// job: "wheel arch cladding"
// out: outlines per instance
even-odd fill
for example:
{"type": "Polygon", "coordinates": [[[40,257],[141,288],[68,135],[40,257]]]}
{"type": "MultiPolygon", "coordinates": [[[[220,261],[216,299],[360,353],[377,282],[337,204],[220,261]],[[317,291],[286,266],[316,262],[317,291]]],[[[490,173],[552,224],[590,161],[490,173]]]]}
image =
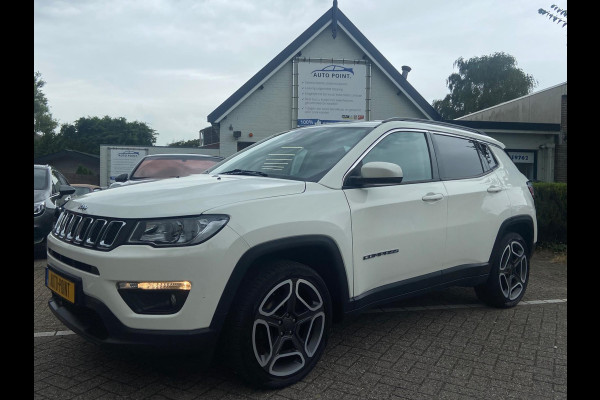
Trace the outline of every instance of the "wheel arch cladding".
{"type": "Polygon", "coordinates": [[[339,321],[349,309],[349,296],[347,275],[341,254],[334,240],[326,236],[316,235],[304,235],[279,239],[258,245],[246,251],[237,263],[229,279],[221,296],[211,323],[211,327],[220,330],[226,318],[240,288],[245,280],[259,273],[261,267],[270,261],[278,259],[283,259],[302,263],[317,272],[325,282],[331,297],[334,321],[339,321]]]}
{"type": "Polygon", "coordinates": [[[524,240],[527,247],[527,252],[529,257],[531,256],[534,250],[535,243],[533,242],[534,232],[534,226],[532,217],[528,215],[521,215],[512,217],[503,222],[499,230],[495,243],[498,243],[507,233],[514,232],[519,234],[524,240]]]}

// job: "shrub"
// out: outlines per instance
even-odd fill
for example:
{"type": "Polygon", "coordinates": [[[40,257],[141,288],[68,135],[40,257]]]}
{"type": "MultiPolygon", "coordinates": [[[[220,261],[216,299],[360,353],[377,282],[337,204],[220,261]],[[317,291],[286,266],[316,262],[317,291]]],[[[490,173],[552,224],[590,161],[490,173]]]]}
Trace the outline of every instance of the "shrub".
{"type": "Polygon", "coordinates": [[[538,229],[538,242],[545,243],[562,243],[567,244],[567,183],[560,183],[537,182],[533,184],[535,195],[535,201],[538,229]]]}
{"type": "Polygon", "coordinates": [[[76,174],[85,175],[92,175],[94,174],[93,171],[92,171],[87,168],[80,165],[79,165],[76,171],[76,174]]]}

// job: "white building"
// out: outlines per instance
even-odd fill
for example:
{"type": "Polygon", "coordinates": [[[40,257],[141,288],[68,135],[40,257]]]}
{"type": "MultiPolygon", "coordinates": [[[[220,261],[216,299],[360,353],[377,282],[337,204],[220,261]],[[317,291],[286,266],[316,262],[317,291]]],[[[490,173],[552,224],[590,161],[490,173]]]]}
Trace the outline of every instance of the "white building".
{"type": "MultiPolygon", "coordinates": [[[[440,116],[406,79],[411,67],[401,66],[402,74],[382,55],[337,6],[334,0],[333,6],[220,105],[208,115],[207,119],[211,126],[200,131],[203,148],[207,153],[226,157],[272,134],[305,125],[317,123],[360,119],[369,120],[381,120],[394,117],[401,117],[440,120],[440,116]]],[[[566,82],[561,84],[448,122],[476,128],[506,144],[509,153],[519,169],[532,180],[566,182],[566,82]]]]}
{"type": "Polygon", "coordinates": [[[335,0],[333,6],[289,45],[206,117],[213,129],[212,136],[204,130],[204,136],[219,137],[220,156],[228,156],[247,146],[272,134],[300,126],[324,122],[351,120],[377,120],[395,117],[407,117],[434,120],[439,120],[439,115],[432,107],[410,84],[406,78],[410,68],[404,65],[402,74],[389,62],[339,9],[335,0]]]}

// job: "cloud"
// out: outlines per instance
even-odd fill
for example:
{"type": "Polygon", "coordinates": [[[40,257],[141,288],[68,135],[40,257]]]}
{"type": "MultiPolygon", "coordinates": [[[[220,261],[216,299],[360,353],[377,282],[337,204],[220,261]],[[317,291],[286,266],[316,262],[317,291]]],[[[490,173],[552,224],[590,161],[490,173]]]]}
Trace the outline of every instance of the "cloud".
{"type": "MultiPolygon", "coordinates": [[[[175,140],[195,139],[199,130],[207,126],[207,116],[331,7],[332,0],[298,0],[293,2],[277,0],[99,0],[74,1],[36,0],[34,4],[34,69],[41,72],[46,84],[44,89],[54,117],[63,122],[71,122],[82,116],[112,116],[147,122],[159,133],[158,144],[165,145],[175,140]]],[[[459,57],[469,58],[504,51],[516,57],[519,67],[539,80],[541,89],[566,81],[566,31],[537,14],[537,8],[548,7],[545,1],[490,0],[464,1],[431,0],[418,2],[391,0],[338,0],[339,8],[398,70],[404,64],[412,67],[408,80],[427,101],[443,98],[448,91],[444,80],[454,71],[452,63],[459,57]]]]}

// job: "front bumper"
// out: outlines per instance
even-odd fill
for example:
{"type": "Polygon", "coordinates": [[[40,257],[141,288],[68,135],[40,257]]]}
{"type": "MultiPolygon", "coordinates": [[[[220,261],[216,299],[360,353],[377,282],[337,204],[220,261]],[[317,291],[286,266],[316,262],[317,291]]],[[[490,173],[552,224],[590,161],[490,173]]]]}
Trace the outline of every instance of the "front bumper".
{"type": "MultiPolygon", "coordinates": [[[[187,337],[212,336],[218,329],[213,322],[217,305],[237,260],[247,250],[247,244],[232,230],[226,227],[208,241],[198,245],[178,248],[156,248],[140,245],[123,245],[109,251],[100,251],[73,245],[56,239],[51,233],[48,237],[48,264],[53,270],[77,283],[78,299],[74,305],[55,296],[49,306],[60,320],[76,332],[94,341],[128,344],[174,343],[170,336],[178,342],[187,337]],[[172,313],[151,314],[137,313],[129,306],[119,292],[118,282],[151,282],[156,281],[191,281],[191,289],[181,309],[172,313]]],[[[213,339],[201,339],[200,342],[209,341],[213,339]]]]}
{"type": "Polygon", "coordinates": [[[200,350],[197,354],[203,356],[198,359],[202,364],[208,364],[212,358],[219,336],[216,330],[209,328],[182,331],[172,330],[146,330],[130,328],[121,323],[117,317],[100,301],[85,295],[80,298],[81,305],[73,305],[54,294],[48,304],[50,309],[58,319],[75,333],[94,343],[109,346],[128,346],[136,349],[151,350],[185,351],[200,350]]]}

